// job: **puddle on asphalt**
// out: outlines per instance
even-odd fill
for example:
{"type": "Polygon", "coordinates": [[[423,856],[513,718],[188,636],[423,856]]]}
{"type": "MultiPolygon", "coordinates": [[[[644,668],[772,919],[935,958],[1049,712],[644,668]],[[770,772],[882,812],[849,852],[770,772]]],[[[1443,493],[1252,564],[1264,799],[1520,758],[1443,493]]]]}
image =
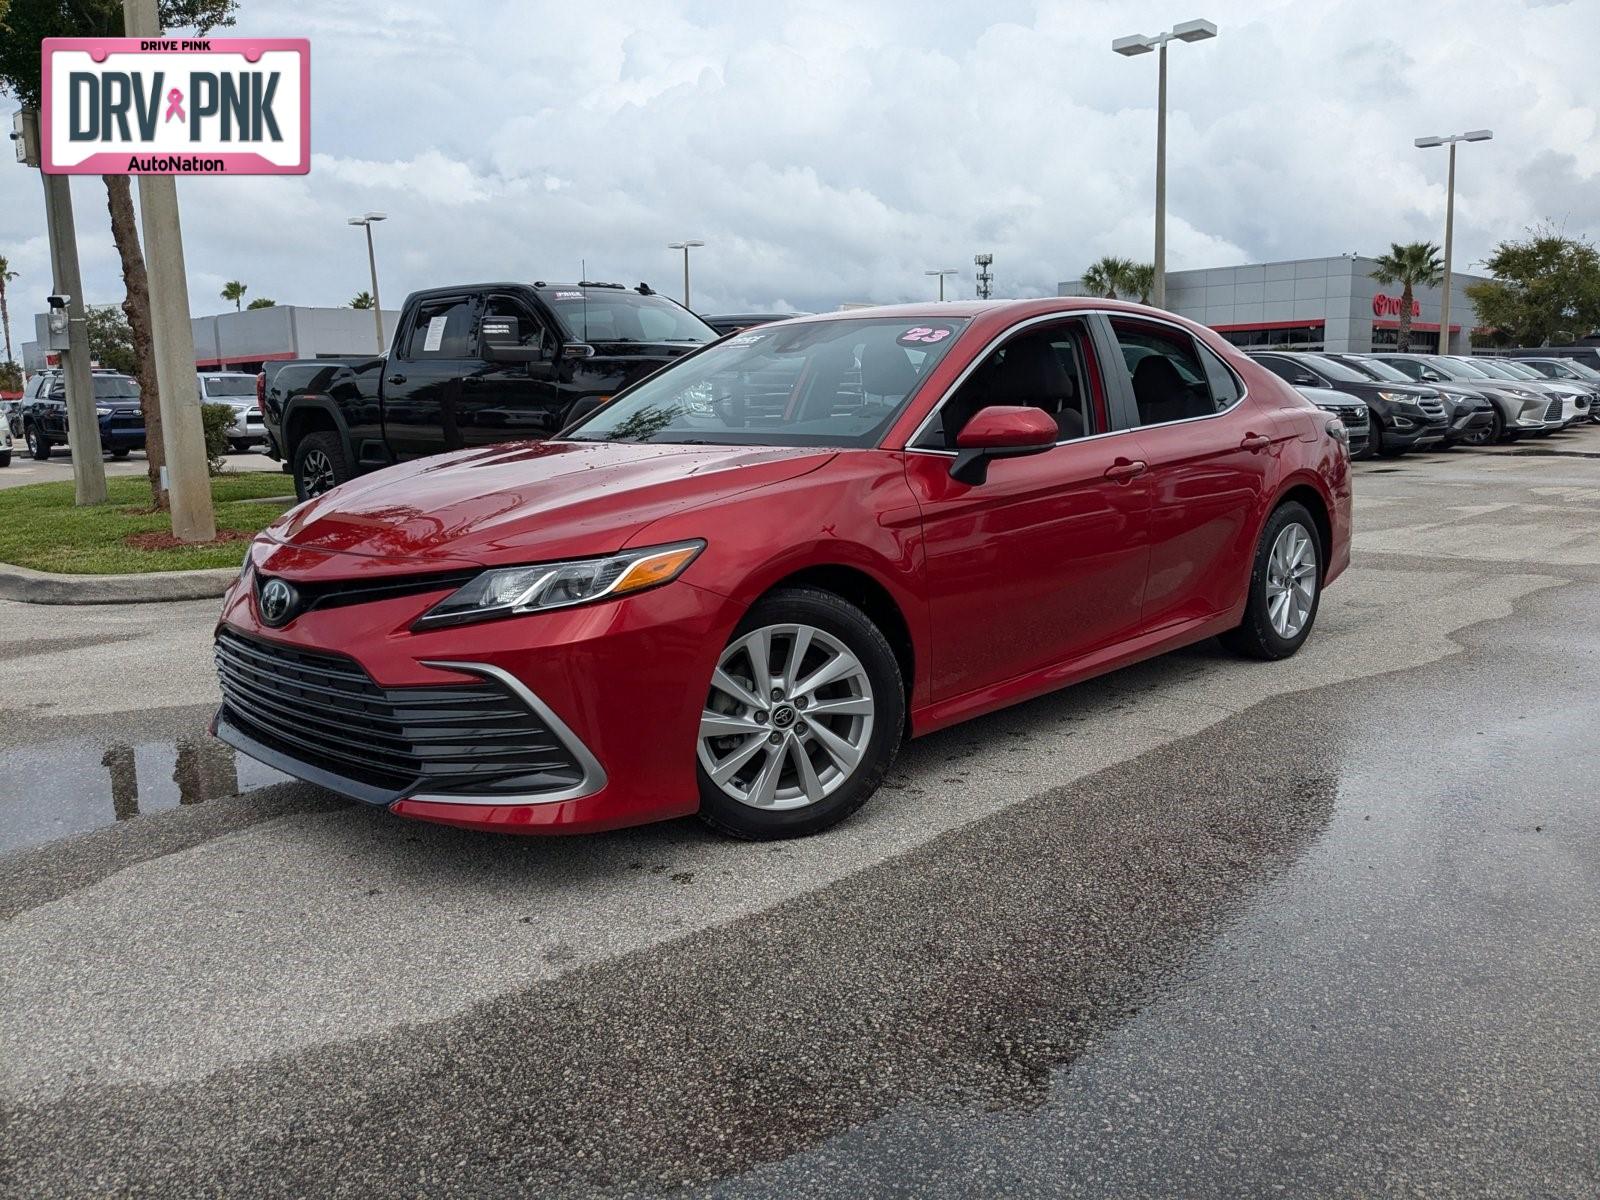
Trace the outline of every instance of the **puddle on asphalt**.
{"type": "Polygon", "coordinates": [[[85,737],[0,750],[0,852],[39,844],[138,816],[236,794],[255,788],[286,781],[288,777],[248,758],[237,756],[232,748],[203,733],[158,741],[102,741],[85,737]]]}

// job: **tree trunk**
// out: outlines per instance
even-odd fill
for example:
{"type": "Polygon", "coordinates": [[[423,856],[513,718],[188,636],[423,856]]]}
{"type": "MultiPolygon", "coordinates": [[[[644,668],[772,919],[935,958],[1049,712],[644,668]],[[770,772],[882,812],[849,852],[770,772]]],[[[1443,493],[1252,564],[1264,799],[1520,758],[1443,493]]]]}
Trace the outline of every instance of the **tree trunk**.
{"type": "Polygon", "coordinates": [[[121,260],[126,292],[122,307],[130,325],[146,438],[145,449],[148,476],[154,507],[163,510],[169,509],[169,499],[161,484],[164,451],[157,379],[154,362],[149,290],[145,263],[138,237],[131,195],[130,177],[123,175],[104,175],[112,232],[121,260]]]}
{"type": "Polygon", "coordinates": [[[8,303],[5,280],[0,277],[0,325],[3,325],[6,361],[8,363],[15,361],[13,357],[9,318],[8,303]]]}
{"type": "Polygon", "coordinates": [[[1399,353],[1406,353],[1409,349],[1412,319],[1413,292],[1411,284],[1407,283],[1403,288],[1400,305],[1399,320],[1399,327],[1397,333],[1397,349],[1399,353]]]}

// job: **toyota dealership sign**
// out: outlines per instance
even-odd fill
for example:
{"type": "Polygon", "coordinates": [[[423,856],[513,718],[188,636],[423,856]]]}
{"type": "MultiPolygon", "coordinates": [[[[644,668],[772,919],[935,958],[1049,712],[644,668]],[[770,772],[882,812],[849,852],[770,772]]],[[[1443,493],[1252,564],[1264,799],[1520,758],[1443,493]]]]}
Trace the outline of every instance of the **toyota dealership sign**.
{"type": "Polygon", "coordinates": [[[43,40],[42,170],[62,174],[305,174],[309,168],[309,41],[302,39],[57,38],[43,40]]]}

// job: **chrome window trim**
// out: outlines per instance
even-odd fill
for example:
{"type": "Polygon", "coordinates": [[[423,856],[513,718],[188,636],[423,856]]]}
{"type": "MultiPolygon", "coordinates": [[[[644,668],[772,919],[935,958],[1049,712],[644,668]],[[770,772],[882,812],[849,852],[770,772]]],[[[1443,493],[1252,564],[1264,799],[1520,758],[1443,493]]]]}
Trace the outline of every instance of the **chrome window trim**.
{"type": "Polygon", "coordinates": [[[557,803],[589,797],[601,790],[608,781],[604,769],[582,741],[546,703],[517,678],[502,668],[479,662],[424,660],[422,665],[492,678],[508,688],[537,716],[541,719],[577,762],[583,774],[578,783],[557,791],[520,794],[493,794],[485,795],[417,793],[402,798],[406,799],[441,804],[508,806],[557,803]]]}
{"type": "MultiPolygon", "coordinates": [[[[906,440],[901,452],[954,458],[958,451],[923,447],[915,445],[959,388],[999,344],[1019,332],[1041,324],[1097,315],[1147,321],[1172,328],[1200,341],[1189,327],[1165,318],[1122,310],[1075,309],[1067,311],[1040,315],[1011,326],[992,337],[946,390],[906,440]]],[[[1231,413],[1249,397],[1249,385],[1214,348],[1212,352],[1239,383],[1240,393],[1235,402],[1227,408],[1214,413],[1171,421],[1109,430],[1076,438],[1058,440],[1054,446],[1072,445],[1108,437],[1133,433],[1141,429],[1154,429],[1214,419],[1231,413]]],[[[1105,398],[1109,409],[1111,400],[1108,394],[1105,398]]],[[[1106,381],[1102,380],[1103,391],[1106,381]]]]}

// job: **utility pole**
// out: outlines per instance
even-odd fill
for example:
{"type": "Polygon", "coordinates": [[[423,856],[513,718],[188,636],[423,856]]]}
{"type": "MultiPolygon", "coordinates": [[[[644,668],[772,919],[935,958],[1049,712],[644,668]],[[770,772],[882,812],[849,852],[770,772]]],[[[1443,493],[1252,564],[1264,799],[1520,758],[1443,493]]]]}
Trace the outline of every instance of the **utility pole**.
{"type": "Polygon", "coordinates": [[[1194,42],[1216,37],[1217,26],[1204,18],[1179,23],[1171,30],[1151,36],[1135,34],[1115,39],[1112,44],[1113,52],[1130,57],[1159,49],[1154,242],[1154,277],[1150,302],[1157,308],[1166,308],[1166,157],[1167,125],[1167,48],[1170,40],[1194,42]]]}
{"type": "Polygon", "coordinates": [[[679,242],[669,243],[667,248],[682,250],[683,254],[683,303],[685,308],[690,308],[690,278],[689,257],[691,248],[701,247],[705,246],[705,241],[689,239],[679,242]]]}
{"type": "Polygon", "coordinates": [[[361,217],[352,217],[347,220],[347,224],[365,227],[371,279],[373,306],[375,316],[377,339],[377,354],[382,355],[385,351],[386,345],[384,335],[381,306],[372,229],[373,223],[385,220],[387,214],[379,212],[367,212],[361,217]]]}
{"type": "Polygon", "coordinates": [[[1441,145],[1449,145],[1447,192],[1447,206],[1443,260],[1441,310],[1439,334],[1439,354],[1450,354],[1450,320],[1452,276],[1453,229],[1456,153],[1457,143],[1464,141],[1474,142],[1492,140],[1492,130],[1481,129],[1459,134],[1423,137],[1413,140],[1416,148],[1434,148],[1441,145]]]}
{"type": "Polygon", "coordinates": [[[993,262],[993,253],[981,253],[974,256],[974,262],[977,268],[975,279],[975,286],[976,298],[982,300],[991,299],[994,276],[989,269],[993,262]]]}
{"type": "MultiPolygon", "coordinates": [[[[68,415],[68,443],[72,458],[76,505],[103,505],[108,497],[90,365],[91,352],[88,339],[69,180],[68,176],[41,173],[46,201],[47,225],[56,294],[66,297],[68,349],[62,352],[68,415]]],[[[24,145],[39,146],[36,114],[27,111],[23,117],[25,124],[24,145]]]]}
{"type": "MultiPolygon", "coordinates": [[[[173,536],[182,542],[210,542],[216,535],[203,423],[197,391],[196,364],[175,179],[168,175],[140,175],[138,180],[144,244],[150,287],[152,330],[161,410],[173,536]]],[[[161,34],[156,0],[123,0],[125,34],[130,37],[156,38],[161,34]]]]}

